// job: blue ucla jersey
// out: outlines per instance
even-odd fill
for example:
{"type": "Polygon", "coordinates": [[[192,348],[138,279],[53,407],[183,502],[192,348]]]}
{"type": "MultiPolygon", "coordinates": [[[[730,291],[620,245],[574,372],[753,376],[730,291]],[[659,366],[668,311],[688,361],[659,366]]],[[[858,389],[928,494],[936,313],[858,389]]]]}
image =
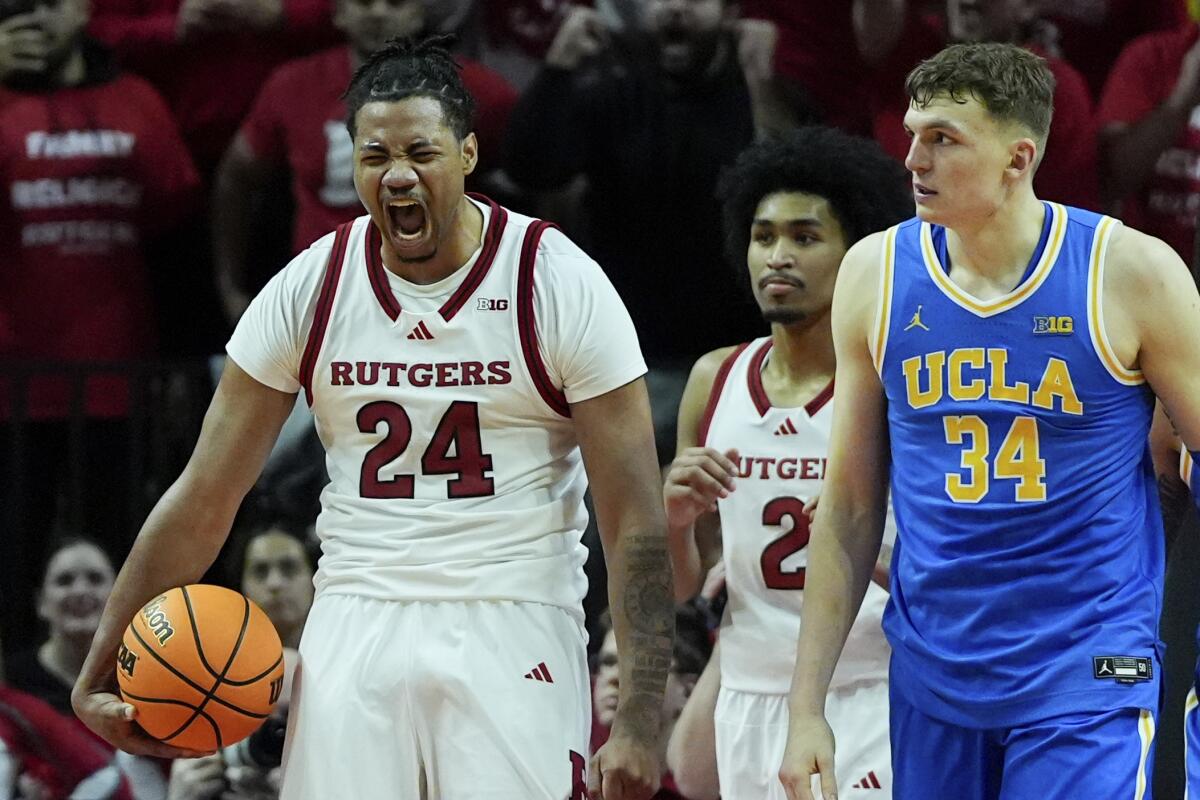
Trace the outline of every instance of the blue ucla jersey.
{"type": "Polygon", "coordinates": [[[879,309],[871,349],[887,396],[893,500],[898,530],[885,628],[893,649],[892,685],[925,713],[959,725],[999,728],[1075,712],[1158,706],[1161,648],[1157,634],[1164,566],[1162,525],[1147,441],[1154,399],[1140,373],[1121,366],[1103,331],[1101,295],[1105,249],[1117,220],[1047,202],[1044,234],[1025,277],[1012,292],[984,302],[959,289],[948,277],[944,229],[913,219],[890,230],[885,238],[879,309]]]}

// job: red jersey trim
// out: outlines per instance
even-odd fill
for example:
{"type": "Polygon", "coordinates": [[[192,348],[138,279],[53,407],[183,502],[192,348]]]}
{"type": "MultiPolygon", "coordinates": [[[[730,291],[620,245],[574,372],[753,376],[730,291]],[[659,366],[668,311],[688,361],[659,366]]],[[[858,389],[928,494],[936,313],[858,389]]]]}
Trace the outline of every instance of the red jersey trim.
{"type": "Polygon", "coordinates": [[[746,349],[750,343],[743,343],[736,348],[721,364],[716,375],[703,413],[699,424],[697,440],[698,446],[707,446],[707,438],[719,399],[732,368],[737,359],[746,349]]]}
{"type": "Polygon", "coordinates": [[[834,391],[834,381],[832,378],[828,385],[811,400],[805,406],[805,411],[809,417],[813,417],[819,411],[832,399],[834,391]]]}
{"type": "Polygon", "coordinates": [[[366,261],[370,285],[381,307],[394,323],[399,317],[402,309],[390,287],[382,260],[382,235],[372,219],[368,225],[365,247],[366,261]]]}
{"type": "Polygon", "coordinates": [[[530,225],[526,232],[521,250],[518,270],[517,293],[517,324],[524,360],[534,384],[545,403],[555,412],[564,417],[571,417],[570,408],[564,393],[552,384],[537,345],[536,323],[534,307],[534,269],[539,241],[546,228],[558,226],[538,219],[530,225]]]}
{"type": "MultiPolygon", "coordinates": [[[[492,200],[481,195],[471,194],[470,196],[488,205],[491,211],[488,227],[484,234],[479,257],[463,282],[438,311],[447,323],[453,318],[483,281],[490,269],[500,245],[503,231],[507,221],[507,212],[492,200]]],[[[382,259],[382,234],[372,222],[367,238],[366,260],[370,285],[381,307],[394,323],[399,317],[403,309],[391,289],[382,259]]]]}
{"type": "Polygon", "coordinates": [[[747,377],[750,395],[758,413],[763,417],[770,410],[771,404],[763,386],[761,372],[767,354],[773,346],[773,340],[768,339],[754,354],[749,365],[747,377]]]}
{"type": "Polygon", "coordinates": [[[312,380],[316,360],[323,344],[346,252],[348,241],[354,222],[347,222],[337,228],[314,316],[300,365],[300,380],[305,392],[307,405],[311,406],[313,401],[312,380]]]}
{"type": "Polygon", "coordinates": [[[503,231],[507,221],[507,211],[489,198],[472,192],[469,196],[488,205],[491,211],[488,227],[484,235],[479,256],[470,272],[459,287],[446,302],[439,311],[444,320],[449,322],[478,288],[486,276],[490,269],[500,245],[503,231]]]}

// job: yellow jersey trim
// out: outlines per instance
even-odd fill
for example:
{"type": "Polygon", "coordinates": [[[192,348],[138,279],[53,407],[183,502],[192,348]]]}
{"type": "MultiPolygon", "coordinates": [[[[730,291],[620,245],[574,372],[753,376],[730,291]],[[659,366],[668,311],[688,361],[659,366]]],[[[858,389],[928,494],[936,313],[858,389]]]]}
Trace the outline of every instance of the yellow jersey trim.
{"type": "Polygon", "coordinates": [[[881,252],[880,276],[875,319],[875,335],[869,343],[869,345],[876,370],[882,376],[884,355],[888,337],[892,299],[895,250],[895,243],[898,233],[898,227],[894,226],[886,231],[881,252]]]}
{"type": "Polygon", "coordinates": [[[1032,295],[1047,279],[1056,261],[1065,237],[1067,214],[1065,208],[1055,203],[1047,203],[1053,217],[1049,239],[1036,266],[1029,277],[1007,294],[987,301],[981,300],[963,290],[952,281],[938,258],[932,239],[932,226],[928,223],[921,223],[920,237],[923,259],[930,277],[946,296],[961,307],[980,317],[987,318],[1011,309],[1032,295]]]}
{"type": "Polygon", "coordinates": [[[1145,382],[1141,371],[1128,369],[1122,365],[1111,345],[1105,330],[1103,311],[1103,287],[1107,248],[1112,233],[1119,223],[1111,217],[1105,217],[1097,227],[1094,235],[1088,283],[1088,322],[1092,343],[1102,363],[1113,378],[1124,385],[1140,385],[1145,382]]]}
{"type": "Polygon", "coordinates": [[[1180,456],[1180,476],[1189,489],[1192,489],[1191,480],[1193,463],[1193,459],[1187,448],[1182,446],[1180,456]]]}
{"type": "Polygon", "coordinates": [[[1149,751],[1155,735],[1155,727],[1153,715],[1148,709],[1141,709],[1138,727],[1141,743],[1141,750],[1137,774],[1134,800],[1143,800],[1147,789],[1146,765],[1149,751]]]}

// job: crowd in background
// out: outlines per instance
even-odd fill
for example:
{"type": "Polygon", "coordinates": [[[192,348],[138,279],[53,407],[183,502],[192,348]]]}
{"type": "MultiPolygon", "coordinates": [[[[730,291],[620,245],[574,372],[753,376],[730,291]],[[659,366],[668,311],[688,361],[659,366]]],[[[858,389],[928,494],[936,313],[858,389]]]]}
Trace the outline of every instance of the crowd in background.
{"type": "MultiPolygon", "coordinates": [[[[352,151],[341,94],[362,58],[392,36],[452,33],[466,83],[476,98],[481,163],[467,186],[517,210],[555,220],[603,266],[631,312],[646,354],[661,462],[672,457],[677,404],[691,362],[709,350],[760,335],[764,324],[723,253],[717,185],[721,173],[753,139],[799,124],[822,123],[875,139],[900,161],[906,154],[904,75],[949,42],[994,40],[1023,44],[1046,58],[1056,78],[1054,122],[1034,187],[1041,198],[1111,213],[1170,244],[1192,264],[1200,188],[1200,27],[1183,0],[593,0],[12,0],[0,0],[0,522],[0,626],[5,646],[0,685],[0,745],[26,766],[8,775],[0,758],[0,799],[78,797],[193,799],[273,797],[272,770],[228,765],[235,755],[169,765],[116,757],[70,717],[69,695],[115,573],[140,523],[137,514],[158,492],[145,442],[194,441],[191,394],[211,392],[207,368],[179,368],[217,355],[249,299],[293,254],[362,211],[352,182],[352,151]],[[107,794],[70,794],[85,784],[107,794]]],[[[312,526],[324,477],[320,446],[301,418],[274,456],[213,579],[240,588],[263,606],[294,649],[312,593],[312,526]]],[[[709,621],[695,604],[683,607],[664,725],[670,725],[710,654],[709,621]]],[[[604,627],[602,564],[596,558],[587,608],[595,659],[597,747],[611,716],[614,647],[604,627]]]]}

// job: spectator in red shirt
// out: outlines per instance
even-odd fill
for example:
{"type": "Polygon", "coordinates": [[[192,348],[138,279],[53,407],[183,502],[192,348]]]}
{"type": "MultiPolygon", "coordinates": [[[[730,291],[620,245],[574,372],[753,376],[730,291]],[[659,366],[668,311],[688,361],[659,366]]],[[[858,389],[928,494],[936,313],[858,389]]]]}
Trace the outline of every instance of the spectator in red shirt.
{"type": "Polygon", "coordinates": [[[1197,212],[1200,207],[1200,24],[1189,23],[1174,30],[1148,34],[1129,43],[1114,66],[1102,96],[1098,115],[1102,153],[1102,175],[1106,198],[1119,205],[1121,216],[1127,223],[1168,242],[1185,261],[1192,264],[1197,212]]]}
{"type": "Polygon", "coordinates": [[[329,0],[93,0],[91,33],[114,49],[121,63],[145,76],[163,93],[203,174],[210,175],[270,71],[285,60],[333,42],[329,0]]]}
{"type": "MultiPolygon", "coordinates": [[[[903,81],[908,72],[951,42],[1028,42],[1027,34],[1035,18],[1034,0],[999,0],[983,3],[972,0],[946,0],[944,18],[919,15],[906,0],[881,4],[855,0],[864,6],[876,6],[872,23],[891,37],[874,39],[877,51],[868,57],[875,65],[872,97],[874,137],[887,152],[902,161],[909,149],[909,138],[902,124],[908,103],[903,81]]],[[[1024,45],[1045,58],[1055,78],[1054,117],[1044,157],[1033,181],[1038,197],[1093,210],[1099,209],[1098,174],[1095,127],[1091,98],[1082,77],[1064,60],[1048,56],[1031,44],[1024,45]]]]}
{"type": "MultiPolygon", "coordinates": [[[[0,186],[0,253],[0,295],[7,310],[7,334],[0,343],[0,359],[71,368],[99,362],[136,360],[154,353],[153,315],[144,250],[148,239],[165,235],[194,208],[198,183],[196,172],[163,101],[145,81],[115,71],[103,50],[83,37],[87,16],[85,0],[38,2],[33,12],[8,18],[6,25],[23,33],[0,42],[0,64],[22,63],[0,76],[0,186]],[[11,58],[14,40],[28,44],[24,59],[11,58]]],[[[72,523],[104,532],[111,556],[122,555],[127,544],[114,523],[130,503],[125,477],[129,388],[123,376],[100,376],[84,381],[75,415],[82,415],[82,437],[69,437],[73,403],[70,383],[59,377],[34,376],[24,386],[22,403],[14,404],[11,379],[0,376],[0,497],[8,525],[0,549],[0,584],[14,600],[0,605],[15,639],[32,629],[32,618],[23,601],[33,589],[24,564],[40,562],[57,504],[72,523]],[[60,498],[75,464],[83,497],[60,498]],[[84,453],[67,446],[73,440],[82,443],[84,453]],[[16,452],[18,431],[25,445],[16,452]]]]}
{"type": "Polygon", "coordinates": [[[1184,0],[1043,0],[1047,18],[1057,30],[1057,55],[1065,59],[1083,75],[1093,97],[1099,97],[1111,68],[1124,47],[1134,39],[1148,33],[1175,29],[1188,21],[1184,0]]]}
{"type": "MultiPolygon", "coordinates": [[[[255,203],[264,203],[273,178],[290,168],[295,211],[290,252],[297,253],[335,227],[364,213],[353,184],[353,147],[345,126],[346,108],[341,96],[354,70],[390,37],[419,34],[426,23],[422,0],[335,0],[334,23],[349,43],[282,66],[269,79],[223,159],[216,178],[213,217],[213,248],[217,282],[226,316],[234,322],[269,274],[248,279],[254,230],[252,209],[255,203]]],[[[518,99],[516,93],[501,76],[476,62],[459,57],[463,80],[477,102],[476,134],[480,143],[481,173],[495,165],[510,112],[518,99]]]]}

